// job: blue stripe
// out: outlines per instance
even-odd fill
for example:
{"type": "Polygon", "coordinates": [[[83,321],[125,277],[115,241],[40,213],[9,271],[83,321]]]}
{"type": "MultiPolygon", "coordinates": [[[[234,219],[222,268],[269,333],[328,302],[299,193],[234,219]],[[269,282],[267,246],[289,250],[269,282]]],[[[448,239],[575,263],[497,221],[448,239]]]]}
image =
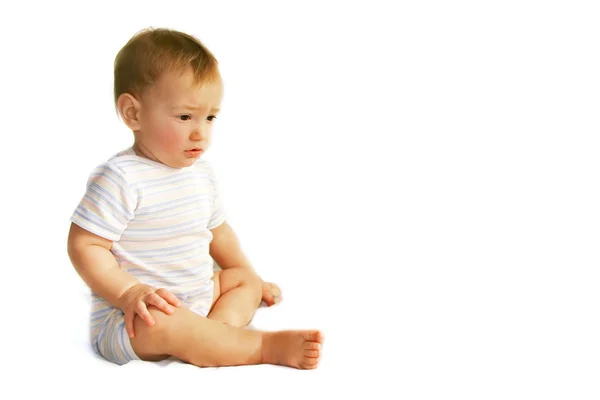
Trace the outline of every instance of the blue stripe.
{"type": "Polygon", "coordinates": [[[203,282],[208,278],[200,276],[199,275],[198,279],[191,280],[187,278],[181,281],[179,281],[172,279],[150,279],[144,278],[143,283],[153,286],[165,287],[167,290],[173,290],[168,287],[187,286],[193,286],[199,284],[203,282]]]}
{"type": "Polygon", "coordinates": [[[77,210],[76,209],[75,214],[91,224],[101,229],[103,229],[112,233],[116,235],[120,235],[120,232],[113,230],[115,229],[109,228],[104,228],[97,223],[98,222],[91,220],[93,219],[88,218],[88,216],[84,215],[77,210]]]}
{"type": "Polygon", "coordinates": [[[90,316],[95,319],[100,316],[101,317],[105,316],[109,313],[115,308],[111,306],[104,308],[92,312],[90,316]]]}
{"type": "Polygon", "coordinates": [[[196,216],[203,215],[200,213],[205,213],[206,209],[203,203],[198,202],[193,205],[188,205],[180,210],[173,213],[165,214],[168,210],[153,214],[149,214],[140,216],[136,214],[135,220],[137,223],[148,222],[158,222],[167,221],[172,218],[187,214],[196,216]]]}
{"type": "Polygon", "coordinates": [[[92,304],[97,304],[102,303],[111,304],[103,298],[96,295],[95,295],[92,301],[92,304]]]}
{"type": "Polygon", "coordinates": [[[128,350],[127,346],[126,346],[124,341],[126,340],[130,340],[127,334],[125,327],[125,323],[124,321],[118,325],[119,334],[121,342],[121,347],[125,356],[126,356],[127,360],[126,359],[127,362],[138,358],[138,357],[131,355],[128,350]]]}
{"type": "MultiPolygon", "coordinates": [[[[128,183],[122,175],[118,173],[111,167],[102,165],[96,168],[96,170],[92,173],[91,177],[100,178],[105,178],[110,181],[114,184],[120,189],[120,193],[124,194],[132,202],[134,197],[130,194],[131,190],[128,183]],[[113,177],[117,176],[118,180],[113,177]],[[110,174],[106,173],[110,171],[110,174]]],[[[96,182],[96,179],[93,180],[96,182]]]]}
{"type": "Polygon", "coordinates": [[[201,225],[195,226],[177,231],[168,232],[161,235],[153,234],[140,234],[133,236],[122,236],[119,242],[122,243],[147,242],[148,238],[152,238],[156,240],[165,240],[170,239],[184,233],[197,230],[202,224],[201,225]]]}
{"type": "Polygon", "coordinates": [[[98,338],[96,337],[94,337],[92,341],[92,345],[96,352],[101,355],[101,353],[99,347],[98,338]]]}
{"type": "MultiPolygon", "coordinates": [[[[121,214],[120,213],[116,214],[112,208],[107,208],[105,203],[99,201],[95,198],[86,193],[83,197],[86,199],[97,207],[99,213],[102,212],[102,214],[107,214],[106,216],[110,215],[114,217],[117,221],[124,225],[130,221],[121,214]]],[[[88,208],[83,207],[83,204],[81,204],[81,207],[86,210],[88,210],[88,208]]],[[[90,211],[92,208],[90,206],[90,211]]]]}
{"type": "MultiPolygon", "coordinates": [[[[181,295],[188,296],[192,296],[207,291],[212,284],[212,279],[206,279],[208,280],[201,286],[199,288],[190,290],[186,292],[180,292],[181,295]]],[[[212,274],[211,277],[212,278],[212,274]]]]}
{"type": "MultiPolygon", "coordinates": [[[[174,250],[192,249],[196,249],[205,246],[201,242],[196,241],[180,245],[161,248],[147,249],[128,249],[123,253],[140,254],[149,255],[153,253],[168,253],[164,255],[170,254],[174,250]]],[[[121,254],[120,249],[117,253],[121,254]]]]}
{"type": "Polygon", "coordinates": [[[106,339],[105,346],[106,351],[109,358],[109,360],[118,361],[115,349],[116,344],[114,338],[115,331],[114,327],[114,323],[111,323],[109,329],[107,330],[108,332],[106,339]]]}
{"type": "Polygon", "coordinates": [[[222,223],[224,219],[225,215],[224,211],[221,211],[220,213],[214,214],[207,225],[208,229],[213,229],[222,223]]]}
{"type": "Polygon", "coordinates": [[[128,210],[127,206],[118,199],[111,193],[101,186],[95,182],[92,183],[88,189],[91,192],[95,194],[101,199],[114,208],[115,211],[121,213],[126,220],[129,220],[133,218],[133,214],[128,210]]]}
{"type": "Polygon", "coordinates": [[[87,220],[104,229],[110,230],[115,228],[107,223],[105,220],[100,217],[93,211],[87,208],[86,208],[81,204],[77,206],[74,215],[79,215],[87,220]]]}
{"type": "Polygon", "coordinates": [[[106,327],[104,331],[105,335],[102,336],[102,340],[98,343],[100,343],[100,347],[103,351],[103,356],[109,360],[113,361],[114,363],[114,359],[109,345],[110,341],[110,335],[111,331],[110,327],[106,327]]]}
{"type": "Polygon", "coordinates": [[[206,284],[199,288],[187,292],[183,292],[179,294],[181,296],[186,298],[186,301],[204,295],[209,291],[211,291],[211,295],[212,294],[214,290],[214,286],[209,288],[211,281],[212,283],[212,279],[209,279],[206,284]]]}
{"type": "Polygon", "coordinates": [[[154,166],[146,163],[142,163],[137,160],[116,160],[111,163],[123,170],[127,169],[130,170],[135,168],[135,171],[151,170],[157,168],[154,166]]]}
{"type": "Polygon", "coordinates": [[[131,185],[131,187],[139,190],[152,188],[158,186],[165,186],[198,177],[198,173],[195,171],[188,171],[182,172],[174,171],[176,173],[165,176],[157,177],[159,178],[148,179],[131,185]]]}
{"type": "Polygon", "coordinates": [[[111,172],[114,176],[118,177],[121,182],[127,186],[129,186],[127,181],[126,180],[123,175],[123,171],[115,165],[114,166],[109,163],[104,163],[106,164],[99,165],[94,171],[93,176],[98,175],[105,175],[103,174],[98,173],[98,171],[111,172]]]}
{"type": "Polygon", "coordinates": [[[136,211],[136,215],[140,216],[153,213],[162,212],[185,206],[185,205],[198,203],[207,200],[210,202],[213,196],[209,195],[198,194],[198,195],[187,196],[164,202],[151,206],[144,207],[136,211]]]}
{"type": "Polygon", "coordinates": [[[190,259],[189,257],[183,258],[177,258],[173,259],[173,257],[179,256],[183,256],[189,254],[196,254],[191,258],[197,258],[200,254],[205,255],[209,254],[210,250],[203,245],[197,246],[199,247],[187,249],[177,252],[158,254],[127,254],[127,252],[119,253],[117,254],[113,253],[120,263],[127,261],[130,261],[132,257],[145,263],[150,264],[160,264],[164,261],[153,261],[160,257],[161,260],[165,260],[166,262],[170,262],[186,260],[190,259]],[[205,251],[198,253],[199,248],[205,248],[205,251]]]}
{"type": "Polygon", "coordinates": [[[154,191],[145,194],[145,199],[151,199],[151,198],[170,193],[174,192],[181,191],[185,193],[187,188],[191,187],[195,187],[198,186],[199,182],[191,181],[188,182],[190,183],[187,183],[171,187],[167,189],[160,191],[154,191]]]}
{"type": "Polygon", "coordinates": [[[100,326],[99,328],[100,334],[98,337],[98,343],[101,344],[106,334],[107,329],[106,327],[110,321],[110,318],[107,318],[100,326]]]}
{"type": "MultiPolygon", "coordinates": [[[[164,256],[161,257],[160,260],[156,261],[144,261],[144,264],[149,265],[161,265],[167,267],[165,266],[173,265],[198,258],[199,254],[196,254],[190,257],[177,258],[173,258],[169,259],[168,257],[164,256]]],[[[152,260],[155,258],[153,257],[149,257],[145,258],[148,259],[148,258],[152,260]]],[[[209,253],[206,254],[209,255],[209,253]]]]}
{"type": "Polygon", "coordinates": [[[188,280],[185,278],[196,277],[202,275],[201,271],[197,272],[183,272],[179,274],[167,275],[155,272],[143,271],[145,272],[130,273],[135,277],[141,280],[141,278],[149,278],[167,282],[175,282],[180,281],[185,283],[188,280]]]}
{"type": "MultiPolygon", "coordinates": [[[[204,262],[187,267],[181,267],[180,269],[172,270],[164,270],[154,269],[150,270],[143,268],[125,268],[124,270],[129,273],[134,274],[155,273],[159,273],[164,275],[161,276],[171,276],[175,277],[180,274],[185,273],[200,273],[204,271],[210,264],[210,269],[212,269],[212,259],[211,259],[204,262]]],[[[179,265],[179,261],[172,263],[175,265],[179,265]]],[[[171,263],[165,262],[164,265],[167,266],[171,263]]],[[[187,259],[193,259],[197,257],[195,257],[187,259]]]]}
{"type": "Polygon", "coordinates": [[[144,233],[152,235],[152,236],[166,233],[177,232],[179,228],[196,227],[203,226],[202,221],[199,222],[194,220],[188,221],[166,227],[154,228],[128,228],[126,231],[128,236],[137,236],[144,233]]]}

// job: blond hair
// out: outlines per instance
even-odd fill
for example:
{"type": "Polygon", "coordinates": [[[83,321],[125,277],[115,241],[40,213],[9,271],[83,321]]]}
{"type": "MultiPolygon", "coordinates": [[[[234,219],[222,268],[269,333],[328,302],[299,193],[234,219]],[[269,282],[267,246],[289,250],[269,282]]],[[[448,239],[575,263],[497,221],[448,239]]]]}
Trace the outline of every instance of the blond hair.
{"type": "Polygon", "coordinates": [[[135,34],[117,54],[114,64],[114,96],[115,106],[120,95],[124,93],[129,93],[137,97],[141,95],[144,90],[152,86],[164,72],[183,71],[187,68],[191,68],[196,84],[211,82],[220,78],[217,61],[214,55],[195,37],[179,31],[163,28],[147,28],[135,34]]]}

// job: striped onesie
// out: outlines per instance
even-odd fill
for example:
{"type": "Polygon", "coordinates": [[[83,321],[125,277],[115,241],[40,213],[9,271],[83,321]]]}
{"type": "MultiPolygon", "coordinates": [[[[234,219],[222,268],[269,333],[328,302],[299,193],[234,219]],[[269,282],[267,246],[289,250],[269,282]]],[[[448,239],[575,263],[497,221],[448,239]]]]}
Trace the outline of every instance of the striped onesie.
{"type": "MultiPolygon", "coordinates": [[[[219,197],[218,188],[213,169],[207,161],[199,159],[193,166],[177,169],[136,155],[131,147],[115,155],[94,170],[88,179],[86,192],[71,217],[71,221],[86,230],[114,242],[111,251],[122,268],[143,283],[170,291],[182,301],[183,305],[202,316],[206,316],[212,303],[213,291],[213,260],[209,253],[209,246],[212,239],[211,231],[225,221],[225,212],[219,197]]],[[[92,292],[92,306],[90,318],[90,334],[94,350],[109,361],[122,365],[133,359],[139,359],[133,350],[126,331],[123,312],[96,294],[92,292]]]]}

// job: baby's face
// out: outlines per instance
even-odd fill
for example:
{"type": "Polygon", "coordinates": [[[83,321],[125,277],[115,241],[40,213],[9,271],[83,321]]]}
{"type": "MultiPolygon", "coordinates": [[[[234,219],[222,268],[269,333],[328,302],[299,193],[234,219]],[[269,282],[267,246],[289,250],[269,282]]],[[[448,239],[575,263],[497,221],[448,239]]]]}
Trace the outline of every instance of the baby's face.
{"type": "Polygon", "coordinates": [[[177,72],[166,73],[157,81],[155,85],[146,91],[140,101],[141,107],[139,117],[139,130],[135,132],[135,150],[146,157],[174,168],[190,167],[209,147],[214,120],[219,110],[223,94],[223,86],[221,81],[205,84],[201,86],[195,85],[191,70],[182,74],[177,72]]]}

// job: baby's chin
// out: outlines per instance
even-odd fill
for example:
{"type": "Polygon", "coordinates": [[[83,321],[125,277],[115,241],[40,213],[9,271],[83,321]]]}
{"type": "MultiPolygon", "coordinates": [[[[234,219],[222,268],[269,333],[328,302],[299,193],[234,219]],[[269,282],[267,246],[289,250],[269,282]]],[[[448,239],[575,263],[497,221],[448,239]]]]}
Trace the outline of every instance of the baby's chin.
{"type": "Polygon", "coordinates": [[[179,166],[174,166],[174,168],[182,168],[189,167],[195,164],[201,157],[202,156],[197,156],[199,157],[191,158],[187,158],[183,160],[181,160],[177,165],[179,166]]]}

